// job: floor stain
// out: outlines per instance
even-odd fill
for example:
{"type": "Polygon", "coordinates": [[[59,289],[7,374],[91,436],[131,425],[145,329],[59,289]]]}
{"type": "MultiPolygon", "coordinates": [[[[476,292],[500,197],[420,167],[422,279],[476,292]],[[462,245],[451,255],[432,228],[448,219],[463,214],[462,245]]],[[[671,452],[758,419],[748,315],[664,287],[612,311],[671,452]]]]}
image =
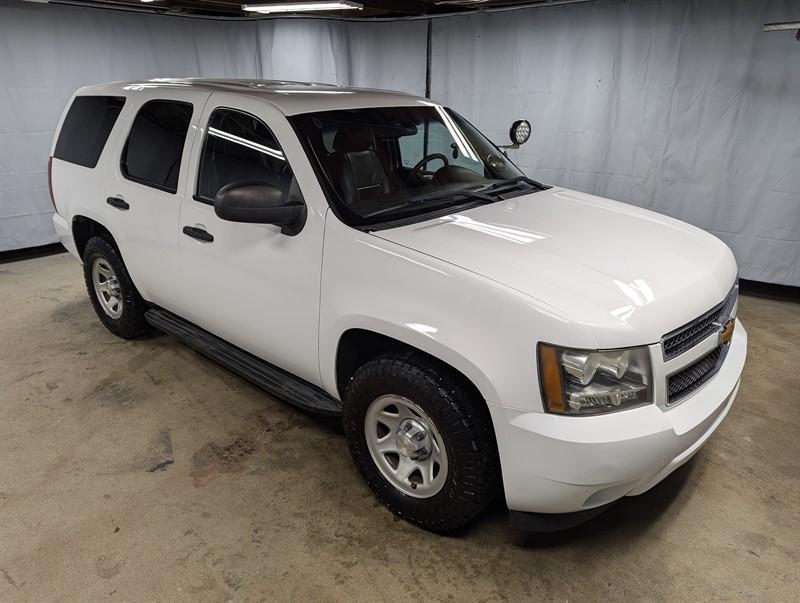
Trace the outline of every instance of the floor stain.
{"type": "Polygon", "coordinates": [[[104,555],[99,555],[95,561],[95,571],[100,578],[109,579],[117,575],[120,571],[123,562],[113,557],[107,557],[104,555]]]}
{"type": "Polygon", "coordinates": [[[195,452],[192,456],[189,473],[193,480],[193,484],[197,487],[204,486],[220,474],[242,472],[246,459],[256,451],[256,443],[250,438],[240,435],[229,444],[222,446],[212,442],[205,445],[195,452]]]}
{"type": "Polygon", "coordinates": [[[213,480],[218,474],[237,473],[244,469],[249,459],[258,452],[267,452],[267,445],[269,440],[280,437],[286,432],[294,428],[303,421],[288,413],[286,420],[274,421],[267,410],[253,413],[244,420],[245,427],[237,433],[228,444],[209,442],[192,454],[189,473],[196,487],[201,487],[213,480]]]}
{"type": "Polygon", "coordinates": [[[145,471],[151,473],[165,471],[169,465],[174,464],[174,452],[173,445],[169,430],[165,428],[160,430],[158,433],[151,437],[144,452],[135,456],[131,465],[131,469],[135,472],[145,471]]]}
{"type": "Polygon", "coordinates": [[[191,586],[187,589],[190,594],[197,594],[213,590],[215,590],[217,585],[215,579],[211,576],[206,576],[201,584],[191,586]]]}
{"type": "Polygon", "coordinates": [[[154,361],[160,354],[160,352],[150,350],[146,350],[138,353],[128,360],[126,372],[129,373],[133,373],[138,371],[154,361]]]}
{"type": "Polygon", "coordinates": [[[31,378],[42,374],[46,371],[43,370],[38,370],[30,372],[24,374],[18,378],[15,379],[10,383],[14,384],[26,381],[31,378]]]}
{"type": "Polygon", "coordinates": [[[243,582],[242,576],[238,573],[228,570],[222,571],[223,582],[230,588],[235,591],[237,591],[241,589],[243,582]]]}
{"type": "Polygon", "coordinates": [[[92,399],[98,400],[105,405],[111,405],[123,409],[135,406],[137,397],[135,390],[132,386],[123,381],[115,381],[108,383],[101,383],[88,397],[92,399]]]}
{"type": "Polygon", "coordinates": [[[159,472],[166,471],[169,465],[173,464],[175,460],[166,460],[155,465],[146,471],[153,473],[154,472],[159,472]]]}
{"type": "Polygon", "coordinates": [[[87,320],[93,315],[91,303],[85,298],[80,298],[69,302],[59,303],[53,311],[51,315],[52,320],[56,322],[63,323],[67,322],[72,323],[76,323],[87,320]]]}
{"type": "Polygon", "coordinates": [[[149,371],[145,370],[144,372],[154,386],[159,386],[162,384],[162,380],[158,378],[153,376],[153,374],[149,371]]]}
{"type": "Polygon", "coordinates": [[[0,568],[0,573],[4,577],[5,581],[17,590],[22,587],[26,583],[17,584],[15,580],[10,575],[6,569],[0,568]]]}

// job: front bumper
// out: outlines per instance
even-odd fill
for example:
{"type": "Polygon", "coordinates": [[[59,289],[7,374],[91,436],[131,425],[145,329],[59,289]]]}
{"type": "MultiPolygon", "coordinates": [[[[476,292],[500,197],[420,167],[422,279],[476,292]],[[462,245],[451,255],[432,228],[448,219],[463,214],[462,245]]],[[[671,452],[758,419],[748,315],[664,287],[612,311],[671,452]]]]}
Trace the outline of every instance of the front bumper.
{"type": "Polygon", "coordinates": [[[499,449],[507,506],[513,511],[548,513],[576,512],[603,506],[623,496],[641,494],[652,487],[691,458],[716,429],[730,410],[737,392],[746,354],[747,334],[738,320],[726,359],[715,376],[672,408],[658,403],[634,409],[599,416],[567,417],[537,412],[522,412],[490,404],[499,449]]]}

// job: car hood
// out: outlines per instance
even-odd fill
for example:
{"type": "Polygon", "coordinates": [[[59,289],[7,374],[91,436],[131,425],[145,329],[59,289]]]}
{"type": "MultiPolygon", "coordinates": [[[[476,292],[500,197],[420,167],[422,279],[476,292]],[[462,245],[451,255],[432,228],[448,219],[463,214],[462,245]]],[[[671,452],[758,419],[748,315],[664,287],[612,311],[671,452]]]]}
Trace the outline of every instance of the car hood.
{"type": "Polygon", "coordinates": [[[563,188],[553,188],[415,224],[373,232],[376,236],[466,269],[537,299],[537,306],[558,319],[586,325],[592,332],[599,348],[656,343],[666,333],[694,319],[724,299],[736,279],[737,269],[732,253],[719,239],[693,226],[644,209],[563,188]]]}

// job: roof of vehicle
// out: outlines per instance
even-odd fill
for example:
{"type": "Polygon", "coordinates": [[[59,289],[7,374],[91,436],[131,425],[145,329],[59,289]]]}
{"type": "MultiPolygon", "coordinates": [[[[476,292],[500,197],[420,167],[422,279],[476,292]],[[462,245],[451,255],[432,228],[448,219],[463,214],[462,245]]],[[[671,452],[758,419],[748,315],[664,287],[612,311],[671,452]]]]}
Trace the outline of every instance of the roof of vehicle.
{"type": "Polygon", "coordinates": [[[80,90],[79,94],[107,94],[132,92],[142,90],[162,89],[166,91],[171,89],[192,90],[199,92],[217,92],[238,93],[268,101],[286,115],[291,115],[316,111],[383,106],[410,106],[420,103],[431,104],[430,100],[418,97],[402,92],[352,87],[346,87],[323,83],[274,80],[242,79],[169,78],[156,78],[156,79],[111,83],[85,87],[80,90]]]}

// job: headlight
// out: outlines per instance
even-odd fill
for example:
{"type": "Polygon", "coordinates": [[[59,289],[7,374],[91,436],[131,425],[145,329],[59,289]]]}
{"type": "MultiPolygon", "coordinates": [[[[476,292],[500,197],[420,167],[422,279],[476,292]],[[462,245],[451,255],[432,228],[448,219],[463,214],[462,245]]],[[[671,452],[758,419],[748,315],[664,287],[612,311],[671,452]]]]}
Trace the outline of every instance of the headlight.
{"type": "Polygon", "coordinates": [[[549,412],[570,415],[584,415],[617,411],[652,402],[652,386],[650,354],[647,347],[599,351],[561,348],[540,343],[538,348],[540,381],[545,409],[549,412]]]}

